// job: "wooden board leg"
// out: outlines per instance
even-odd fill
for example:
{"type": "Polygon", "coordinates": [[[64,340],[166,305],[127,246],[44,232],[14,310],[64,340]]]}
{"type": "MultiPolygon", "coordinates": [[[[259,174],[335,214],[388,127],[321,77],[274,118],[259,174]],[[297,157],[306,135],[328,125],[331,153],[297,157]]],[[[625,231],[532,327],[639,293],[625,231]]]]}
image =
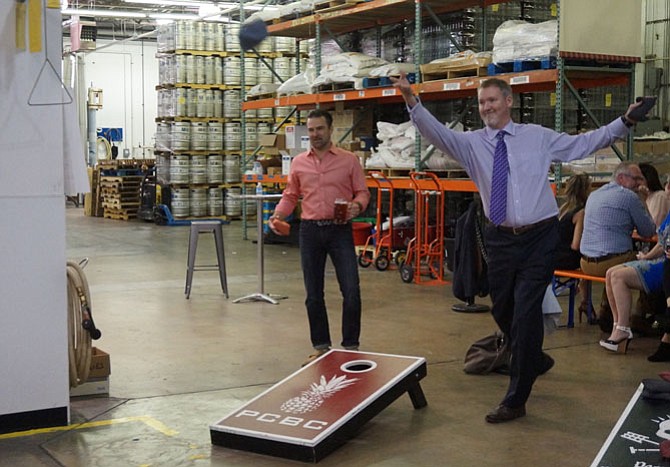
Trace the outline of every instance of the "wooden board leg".
{"type": "Polygon", "coordinates": [[[425,397],[424,393],[418,381],[416,384],[410,387],[407,391],[409,395],[412,402],[414,408],[417,409],[423,408],[427,406],[427,401],[425,397]]]}

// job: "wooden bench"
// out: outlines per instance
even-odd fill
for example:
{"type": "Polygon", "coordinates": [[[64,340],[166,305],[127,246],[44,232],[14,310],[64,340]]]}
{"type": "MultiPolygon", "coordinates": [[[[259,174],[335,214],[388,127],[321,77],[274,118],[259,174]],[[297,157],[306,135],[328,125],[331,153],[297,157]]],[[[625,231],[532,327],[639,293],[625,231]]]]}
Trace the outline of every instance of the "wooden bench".
{"type": "Polygon", "coordinates": [[[590,324],[595,323],[596,319],[591,296],[592,286],[592,282],[598,282],[605,283],[605,277],[594,276],[583,273],[579,268],[575,270],[555,270],[552,282],[552,289],[555,295],[558,295],[562,290],[569,289],[569,302],[568,319],[567,328],[574,328],[574,319],[575,297],[579,280],[586,280],[587,319],[590,324]]]}

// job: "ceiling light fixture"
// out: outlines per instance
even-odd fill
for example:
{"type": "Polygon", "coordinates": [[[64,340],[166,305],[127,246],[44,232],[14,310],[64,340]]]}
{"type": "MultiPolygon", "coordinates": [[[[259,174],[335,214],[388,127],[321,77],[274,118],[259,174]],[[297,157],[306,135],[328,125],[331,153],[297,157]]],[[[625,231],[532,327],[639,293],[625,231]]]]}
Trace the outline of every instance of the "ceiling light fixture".
{"type": "Polygon", "coordinates": [[[155,4],[163,6],[172,6],[195,7],[199,7],[203,5],[208,4],[213,5],[212,1],[202,1],[188,0],[184,1],[174,0],[122,0],[126,3],[149,4],[155,4]]]}
{"type": "Polygon", "coordinates": [[[83,16],[111,17],[126,18],[145,18],[148,16],[143,13],[115,10],[84,9],[65,8],[61,10],[61,15],[76,16],[74,15],[83,16]]]}
{"type": "MultiPolygon", "coordinates": [[[[240,3],[226,2],[215,2],[204,0],[199,1],[197,0],[186,0],[182,1],[178,0],[122,0],[126,3],[147,4],[155,4],[163,6],[176,6],[191,7],[214,6],[223,9],[240,9],[240,3]]],[[[265,8],[270,10],[279,8],[276,6],[269,6],[257,4],[245,4],[244,7],[247,10],[261,10],[265,8]]]]}
{"type": "Polygon", "coordinates": [[[196,14],[190,14],[168,13],[152,13],[147,16],[152,19],[171,20],[198,20],[199,16],[196,14]]]}

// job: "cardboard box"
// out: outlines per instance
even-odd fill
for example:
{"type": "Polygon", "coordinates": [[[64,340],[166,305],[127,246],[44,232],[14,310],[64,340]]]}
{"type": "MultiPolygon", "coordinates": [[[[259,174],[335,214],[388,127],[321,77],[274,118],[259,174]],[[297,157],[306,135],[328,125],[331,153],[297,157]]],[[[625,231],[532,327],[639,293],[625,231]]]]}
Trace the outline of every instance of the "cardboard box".
{"type": "Polygon", "coordinates": [[[653,154],[656,155],[663,155],[670,154],[670,140],[660,140],[658,141],[654,141],[653,146],[653,154]]]}
{"type": "Polygon", "coordinates": [[[649,154],[653,154],[653,141],[635,141],[633,147],[634,153],[640,155],[649,154]]]}
{"type": "MultiPolygon", "coordinates": [[[[602,155],[608,155],[617,156],[611,146],[607,146],[598,150],[593,153],[597,156],[602,155]]],[[[627,150],[627,144],[622,141],[618,141],[613,144],[619,151],[625,154],[627,150]]]]}
{"type": "Polygon", "coordinates": [[[362,144],[360,140],[356,139],[357,140],[342,142],[344,143],[337,144],[337,146],[348,151],[349,151],[353,152],[362,150],[362,144]]]}
{"type": "Polygon", "coordinates": [[[92,350],[91,362],[89,372],[89,381],[94,379],[105,378],[111,374],[111,367],[110,358],[109,354],[100,349],[93,347],[92,350]]]}
{"type": "Polygon", "coordinates": [[[308,133],[306,125],[286,125],[285,128],[285,137],[286,143],[285,148],[290,149],[299,149],[303,147],[302,144],[303,137],[307,137],[308,142],[308,133]]]}
{"type": "Polygon", "coordinates": [[[109,394],[109,377],[94,379],[93,380],[89,379],[86,383],[81,384],[74,388],[70,388],[70,397],[74,397],[96,395],[100,395],[109,394]]]}
{"type": "Polygon", "coordinates": [[[348,129],[353,127],[352,132],[352,137],[356,137],[360,135],[371,135],[373,130],[374,125],[372,112],[364,110],[354,109],[344,109],[333,113],[333,126],[336,128],[344,128],[348,129]]]}
{"type": "Polygon", "coordinates": [[[360,135],[354,136],[353,133],[349,133],[343,141],[342,138],[350,128],[334,128],[332,139],[333,143],[340,147],[351,151],[363,149],[363,145],[361,143],[361,138],[365,139],[369,138],[372,139],[371,135],[360,135]]]}
{"type": "Polygon", "coordinates": [[[259,145],[263,147],[263,153],[270,155],[279,155],[281,150],[286,148],[286,140],[285,135],[281,134],[264,134],[260,136],[259,145]]]}

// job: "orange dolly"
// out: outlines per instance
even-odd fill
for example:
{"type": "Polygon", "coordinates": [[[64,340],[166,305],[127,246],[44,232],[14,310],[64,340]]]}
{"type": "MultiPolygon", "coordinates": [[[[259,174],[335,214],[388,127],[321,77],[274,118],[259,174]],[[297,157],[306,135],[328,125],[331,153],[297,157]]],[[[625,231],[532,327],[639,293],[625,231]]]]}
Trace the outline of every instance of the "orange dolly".
{"type": "Polygon", "coordinates": [[[421,283],[421,275],[429,275],[435,284],[444,284],[444,265],[444,214],[445,198],[439,178],[431,172],[410,172],[410,180],[415,192],[415,235],[408,245],[405,261],[400,267],[401,279],[407,283],[421,283]],[[434,212],[434,226],[430,226],[431,212],[434,212]]]}
{"type": "Polygon", "coordinates": [[[388,269],[394,255],[393,248],[393,234],[394,190],[392,182],[381,172],[377,171],[369,171],[368,176],[372,182],[376,185],[377,193],[375,232],[368,237],[365,244],[359,253],[358,262],[361,267],[368,268],[373,262],[378,270],[383,271],[388,269]],[[383,197],[383,193],[388,193],[389,197],[389,230],[383,231],[382,227],[384,222],[382,205],[383,197]]]}

